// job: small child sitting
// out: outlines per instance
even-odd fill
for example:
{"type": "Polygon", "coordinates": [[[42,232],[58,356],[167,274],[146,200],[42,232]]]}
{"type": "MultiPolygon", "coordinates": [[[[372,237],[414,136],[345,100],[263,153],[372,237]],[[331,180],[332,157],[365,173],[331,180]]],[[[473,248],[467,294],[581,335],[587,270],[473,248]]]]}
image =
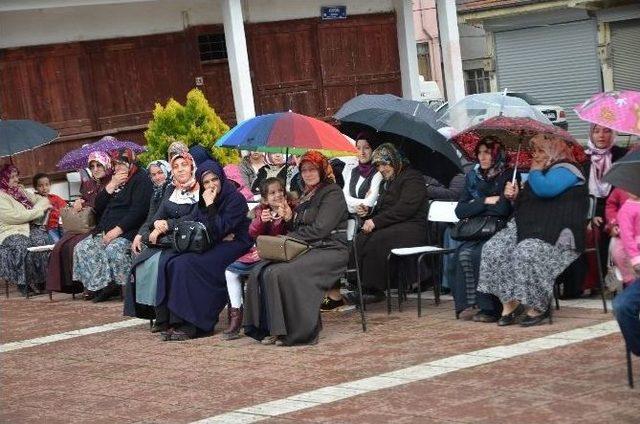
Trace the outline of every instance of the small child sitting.
{"type": "MultiPolygon", "coordinates": [[[[271,177],[264,180],[260,186],[261,203],[253,209],[254,217],[249,228],[249,234],[254,239],[261,235],[269,235],[274,236],[286,234],[286,227],[279,211],[287,201],[284,181],[276,177],[271,177]]],[[[230,325],[223,333],[223,339],[232,340],[240,337],[239,331],[242,325],[243,317],[242,305],[243,299],[241,277],[248,276],[256,263],[261,261],[255,246],[248,252],[226,268],[225,274],[230,302],[230,325]]]]}
{"type": "Polygon", "coordinates": [[[44,223],[52,243],[56,243],[62,236],[62,229],[60,225],[60,211],[68,205],[65,200],[58,196],[50,193],[51,185],[48,175],[43,173],[38,173],[33,178],[33,186],[37,194],[44,197],[47,197],[51,205],[49,213],[48,221],[44,223]]]}

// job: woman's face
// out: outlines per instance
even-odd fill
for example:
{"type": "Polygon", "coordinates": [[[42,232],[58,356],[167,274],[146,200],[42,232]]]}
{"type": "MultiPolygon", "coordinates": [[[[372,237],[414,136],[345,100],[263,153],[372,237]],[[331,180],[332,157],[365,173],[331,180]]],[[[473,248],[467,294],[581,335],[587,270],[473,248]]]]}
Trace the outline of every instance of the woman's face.
{"type": "Polygon", "coordinates": [[[16,187],[19,185],[19,181],[18,172],[15,170],[13,170],[10,175],[9,178],[8,183],[9,187],[15,188],[16,187]]]}
{"type": "Polygon", "coordinates": [[[212,172],[207,172],[204,176],[202,180],[202,183],[204,190],[212,189],[215,187],[217,193],[219,193],[221,188],[221,182],[218,176],[212,172]]]}
{"type": "Polygon", "coordinates": [[[312,187],[320,183],[320,174],[318,169],[314,165],[310,163],[305,162],[301,165],[300,172],[305,185],[312,187]]]}
{"type": "Polygon", "coordinates": [[[532,156],[533,162],[543,165],[547,164],[549,160],[550,159],[548,154],[541,148],[541,143],[539,142],[534,140],[532,144],[533,146],[532,156]]]}
{"type": "Polygon", "coordinates": [[[270,155],[270,159],[272,164],[277,166],[281,166],[285,164],[285,158],[283,154],[277,153],[275,153],[270,155]]]}
{"type": "Polygon", "coordinates": [[[273,183],[268,186],[266,200],[268,204],[272,209],[280,205],[284,199],[284,194],[285,196],[284,190],[280,183],[273,183]]]}
{"type": "Polygon", "coordinates": [[[493,159],[489,147],[485,145],[480,145],[478,149],[478,156],[477,156],[481,169],[486,170],[490,169],[493,164],[493,159]]]}
{"type": "Polygon", "coordinates": [[[370,145],[366,139],[360,139],[356,141],[356,147],[358,150],[358,159],[359,163],[363,164],[370,163],[372,154],[373,151],[370,145]]]}
{"type": "Polygon", "coordinates": [[[152,165],[149,167],[149,171],[150,177],[154,185],[159,187],[159,186],[163,185],[166,181],[166,176],[160,167],[156,165],[152,165]]]}
{"type": "Polygon", "coordinates": [[[106,171],[103,165],[96,161],[91,161],[89,164],[89,168],[93,176],[96,180],[103,178],[106,174],[106,171]]]}
{"type": "Polygon", "coordinates": [[[385,164],[381,163],[377,165],[377,169],[382,175],[385,180],[390,180],[394,177],[395,173],[395,172],[394,168],[389,164],[385,164]]]}
{"type": "Polygon", "coordinates": [[[131,165],[125,162],[115,161],[114,164],[114,172],[117,173],[128,173],[131,165]]]}
{"type": "Polygon", "coordinates": [[[593,129],[591,134],[593,143],[597,148],[602,149],[606,149],[610,147],[613,141],[613,133],[611,129],[603,126],[595,125],[593,129]]]}
{"type": "Polygon", "coordinates": [[[192,170],[190,165],[188,161],[183,158],[179,158],[174,160],[172,164],[172,173],[176,178],[179,183],[184,184],[188,182],[191,177],[192,170]]]}
{"type": "Polygon", "coordinates": [[[251,152],[250,155],[250,160],[255,161],[259,161],[263,160],[263,153],[259,152],[251,152]]]}

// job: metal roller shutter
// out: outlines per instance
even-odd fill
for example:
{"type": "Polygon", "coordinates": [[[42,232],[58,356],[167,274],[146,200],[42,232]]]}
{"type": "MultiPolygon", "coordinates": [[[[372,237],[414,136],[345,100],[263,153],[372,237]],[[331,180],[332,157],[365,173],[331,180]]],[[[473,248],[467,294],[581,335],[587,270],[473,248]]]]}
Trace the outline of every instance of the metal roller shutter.
{"type": "Polygon", "coordinates": [[[614,87],[617,90],[631,90],[640,91],[640,19],[619,22],[610,23],[611,35],[611,52],[613,73],[614,87]]]}
{"type": "Polygon", "coordinates": [[[588,132],[588,124],[578,119],[572,108],[602,90],[601,73],[597,52],[597,30],[595,20],[574,22],[495,33],[497,77],[500,90],[507,89],[529,94],[546,104],[560,105],[566,110],[569,130],[575,137],[586,139],[588,132]]]}

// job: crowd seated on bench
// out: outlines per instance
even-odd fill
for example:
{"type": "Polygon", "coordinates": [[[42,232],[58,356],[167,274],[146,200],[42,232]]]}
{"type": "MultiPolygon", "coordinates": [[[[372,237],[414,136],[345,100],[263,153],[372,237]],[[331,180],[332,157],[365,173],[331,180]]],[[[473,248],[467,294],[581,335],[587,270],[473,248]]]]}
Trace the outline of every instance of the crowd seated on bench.
{"type": "MultiPolygon", "coordinates": [[[[390,143],[379,145],[371,133],[357,135],[358,163],[345,166],[341,174],[344,186],[340,187],[328,158],[313,150],[297,159],[298,169],[288,170],[280,156],[251,153],[228,175],[201,145],[188,151],[184,144],[172,143],[167,153],[168,162],[154,160],[147,169],[140,167],[132,151],[95,152],[89,157],[90,179],[82,182],[81,197],[70,207],[78,212],[91,207],[97,219],[95,228],[87,233],[64,233],[51,252],[31,252],[27,249],[51,243],[47,230],[54,230],[55,222],[48,220],[40,227],[32,222],[43,217],[51,205],[44,182],[41,196],[32,195],[18,185],[17,168],[5,165],[0,174],[0,276],[25,292],[42,290],[46,274],[48,290],[75,293],[84,288],[86,299],[109,300],[126,286],[125,311],[127,315],[156,320],[151,330],[166,341],[181,341],[212,333],[222,310],[228,305],[230,321],[222,339],[231,340],[240,337],[241,331],[265,344],[283,346],[317,343],[322,326],[320,312],[356,302],[361,292],[341,297],[340,285],[350,262],[357,258],[366,304],[385,299],[387,260],[391,249],[426,245],[427,241],[427,213],[434,186],[390,143]],[[311,250],[287,262],[261,261],[254,244],[257,236],[286,234],[311,245],[311,250]],[[202,252],[179,252],[172,241],[174,229],[181,222],[202,223],[212,243],[202,252]],[[357,256],[351,255],[346,233],[349,216],[358,220],[358,231],[353,242],[357,256]],[[300,197],[293,202],[285,187],[294,174],[300,197]],[[253,187],[261,200],[249,213],[247,187],[253,187]]],[[[445,193],[450,198],[462,189],[455,213],[461,221],[489,217],[499,221],[491,238],[461,240],[452,259],[456,269],[451,284],[457,316],[485,323],[537,325],[549,317],[555,279],[585,250],[585,221],[588,190],[602,186],[592,174],[585,177],[563,140],[543,135],[534,137],[534,162],[526,183],[506,165],[505,151],[498,141],[487,137],[476,146],[477,163],[445,193]]]]}

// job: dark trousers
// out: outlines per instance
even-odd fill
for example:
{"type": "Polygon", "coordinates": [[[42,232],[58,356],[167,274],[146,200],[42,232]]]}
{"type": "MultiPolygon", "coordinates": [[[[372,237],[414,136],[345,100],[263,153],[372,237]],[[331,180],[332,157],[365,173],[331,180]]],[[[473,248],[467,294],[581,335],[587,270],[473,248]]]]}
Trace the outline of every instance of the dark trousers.
{"type": "Polygon", "coordinates": [[[637,279],[622,292],[615,297],[613,303],[613,307],[615,315],[626,343],[633,354],[640,356],[640,279],[637,279]]]}
{"type": "Polygon", "coordinates": [[[458,246],[455,258],[455,263],[456,267],[455,278],[451,285],[452,293],[454,297],[456,311],[460,312],[467,308],[475,305],[484,313],[496,316],[500,316],[502,311],[502,305],[498,298],[494,295],[480,292],[477,291],[481,253],[484,241],[465,241],[458,246]]]}
{"type": "Polygon", "coordinates": [[[155,307],[156,319],[157,325],[161,325],[167,323],[173,328],[183,332],[191,338],[197,337],[198,332],[198,328],[194,325],[182,319],[176,315],[171,312],[165,303],[155,307]]]}

